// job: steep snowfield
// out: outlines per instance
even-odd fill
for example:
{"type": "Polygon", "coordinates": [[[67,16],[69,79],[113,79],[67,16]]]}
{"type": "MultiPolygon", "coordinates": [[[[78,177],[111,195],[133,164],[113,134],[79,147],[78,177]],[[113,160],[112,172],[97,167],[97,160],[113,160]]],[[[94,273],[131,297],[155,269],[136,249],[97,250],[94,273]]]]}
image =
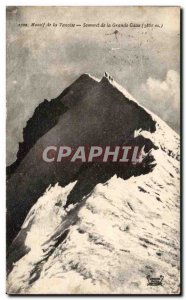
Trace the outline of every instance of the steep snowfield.
{"type": "Polygon", "coordinates": [[[32,208],[24,223],[22,228],[30,228],[24,244],[31,249],[26,255],[16,262],[8,278],[7,284],[9,293],[98,293],[125,293],[129,294],[140,293],[154,293],[161,294],[166,293],[175,294],[179,293],[179,196],[179,162],[162,151],[152,151],[156,159],[157,165],[151,173],[124,180],[114,176],[105,184],[98,184],[87,198],[83,200],[84,204],[77,212],[76,223],[68,226],[69,231],[65,239],[56,246],[56,241],[62,224],[66,222],[65,217],[77,207],[71,208],[70,212],[66,212],[63,208],[68,194],[73,187],[75,183],[69,184],[65,189],[58,186],[48,189],[32,208]],[[149,273],[153,277],[164,275],[163,285],[155,287],[147,285],[146,277],[149,273]]]}

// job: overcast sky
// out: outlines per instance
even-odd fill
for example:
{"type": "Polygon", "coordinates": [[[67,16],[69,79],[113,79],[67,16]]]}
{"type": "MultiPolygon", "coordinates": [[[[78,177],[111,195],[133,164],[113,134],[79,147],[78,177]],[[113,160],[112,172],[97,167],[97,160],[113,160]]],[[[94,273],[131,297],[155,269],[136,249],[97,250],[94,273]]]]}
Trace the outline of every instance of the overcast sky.
{"type": "Polygon", "coordinates": [[[63,7],[7,7],[7,165],[15,161],[18,144],[22,139],[22,130],[26,123],[27,119],[31,117],[37,105],[45,99],[49,100],[59,95],[65,87],[69,85],[83,73],[88,73],[100,79],[106,71],[119,83],[123,86],[143,105],[158,115],[164,120],[175,130],[179,132],[179,79],[180,65],[179,54],[180,50],[179,21],[179,8],[125,7],[95,8],[81,7],[77,8],[63,7]],[[110,23],[112,27],[83,27],[84,24],[110,23]],[[129,26],[131,22],[141,24],[152,23],[153,27],[141,28],[129,26]],[[60,23],[66,24],[73,23],[83,25],[73,27],[58,27],[60,23]],[[45,23],[44,27],[32,27],[30,23],[45,23]],[[119,24],[128,23],[129,27],[113,27],[114,23],[119,24]],[[18,25],[27,23],[29,27],[22,27],[18,25]],[[48,22],[52,23],[50,27],[46,26],[48,22]],[[55,28],[53,23],[58,24],[55,28]]]}

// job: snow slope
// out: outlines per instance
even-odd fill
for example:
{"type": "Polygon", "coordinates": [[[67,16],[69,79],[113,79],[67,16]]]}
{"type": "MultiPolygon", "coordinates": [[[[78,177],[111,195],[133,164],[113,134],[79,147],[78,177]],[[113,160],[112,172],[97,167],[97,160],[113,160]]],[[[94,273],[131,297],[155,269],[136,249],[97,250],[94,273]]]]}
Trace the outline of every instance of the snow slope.
{"type": "Polygon", "coordinates": [[[131,178],[126,181],[115,176],[110,179],[106,184],[98,184],[87,198],[84,204],[77,214],[77,222],[69,226],[69,232],[66,238],[56,247],[56,239],[49,240],[62,226],[64,217],[69,214],[62,209],[69,191],[73,187],[74,183],[62,188],[57,185],[47,191],[45,195],[41,197],[31,210],[24,223],[23,228],[31,225],[25,241],[26,246],[30,248],[29,252],[15,264],[8,278],[8,293],[97,293],[125,293],[129,294],[140,293],[166,293],[175,294],[179,293],[179,189],[178,185],[179,175],[179,168],[178,161],[168,156],[162,151],[155,154],[160,162],[154,170],[149,174],[131,178]],[[163,286],[154,287],[148,286],[146,277],[149,273],[152,277],[164,275],[163,286]],[[161,163],[162,158],[165,163],[163,167],[161,163]]]}

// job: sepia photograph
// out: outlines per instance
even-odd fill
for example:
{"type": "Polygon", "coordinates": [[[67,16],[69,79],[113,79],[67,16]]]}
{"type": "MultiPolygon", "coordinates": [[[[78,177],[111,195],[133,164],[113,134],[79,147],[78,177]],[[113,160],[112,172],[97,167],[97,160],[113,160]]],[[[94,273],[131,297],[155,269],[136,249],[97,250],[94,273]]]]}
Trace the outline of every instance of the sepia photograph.
{"type": "Polygon", "coordinates": [[[182,12],[180,6],[6,6],[6,294],[12,295],[180,295],[182,291],[181,284],[181,232],[182,214],[180,170],[181,118],[181,36],[182,12]]]}

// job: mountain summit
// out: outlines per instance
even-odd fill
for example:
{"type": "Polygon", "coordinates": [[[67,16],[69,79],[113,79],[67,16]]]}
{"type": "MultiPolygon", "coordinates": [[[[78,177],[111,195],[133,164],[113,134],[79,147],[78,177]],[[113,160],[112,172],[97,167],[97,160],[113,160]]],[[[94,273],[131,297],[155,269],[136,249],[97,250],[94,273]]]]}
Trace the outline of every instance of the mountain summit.
{"type": "Polygon", "coordinates": [[[179,268],[179,200],[179,136],[158,117],[139,104],[125,89],[115,82],[109,74],[105,73],[104,77],[99,81],[88,74],[83,74],[57,97],[49,102],[46,100],[38,106],[23,132],[24,141],[20,146],[16,163],[8,168],[7,191],[7,241],[9,249],[8,264],[8,293],[51,293],[54,285],[57,293],[89,293],[130,293],[131,289],[137,293],[149,292],[152,287],[147,287],[146,276],[166,276],[161,293],[167,292],[174,293],[179,289],[175,279],[179,268]],[[59,147],[62,145],[76,147],[80,145],[89,146],[144,146],[144,157],[141,164],[128,165],[112,162],[74,163],[70,161],[47,163],[42,159],[43,150],[49,146],[59,147]]]}

